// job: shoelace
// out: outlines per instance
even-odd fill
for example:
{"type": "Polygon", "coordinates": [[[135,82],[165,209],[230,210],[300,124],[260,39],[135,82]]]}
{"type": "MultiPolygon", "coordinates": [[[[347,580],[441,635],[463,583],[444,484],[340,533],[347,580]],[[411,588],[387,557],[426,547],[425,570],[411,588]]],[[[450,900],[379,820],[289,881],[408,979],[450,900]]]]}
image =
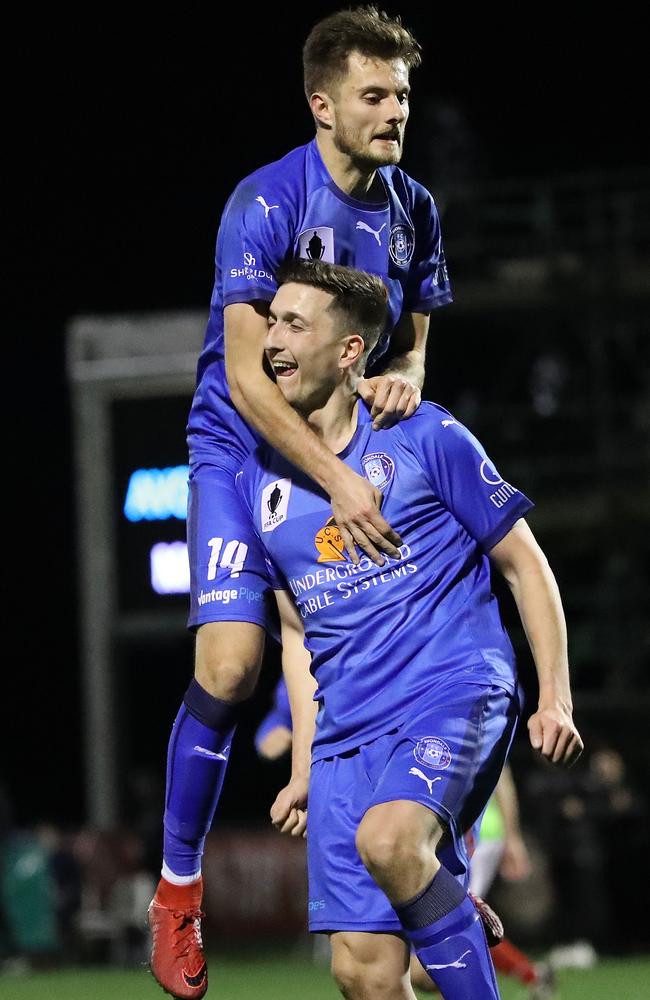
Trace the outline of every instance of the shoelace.
{"type": "Polygon", "coordinates": [[[177,948],[175,949],[181,957],[185,958],[189,953],[192,942],[193,935],[199,948],[203,947],[200,928],[200,921],[206,915],[199,909],[186,911],[173,911],[173,918],[180,921],[177,930],[177,948]],[[182,933],[186,928],[186,933],[182,933]]]}

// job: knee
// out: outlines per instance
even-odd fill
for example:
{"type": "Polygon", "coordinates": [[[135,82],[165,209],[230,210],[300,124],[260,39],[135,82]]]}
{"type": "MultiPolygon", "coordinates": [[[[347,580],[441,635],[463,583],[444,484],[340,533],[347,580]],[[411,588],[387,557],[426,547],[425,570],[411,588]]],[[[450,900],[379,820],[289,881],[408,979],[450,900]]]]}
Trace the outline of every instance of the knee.
{"type": "Polygon", "coordinates": [[[425,844],[420,842],[412,830],[398,821],[381,824],[371,821],[367,822],[365,817],[357,830],[356,846],[364,866],[373,877],[379,880],[396,872],[406,869],[412,869],[422,863],[428,854],[425,844]]]}
{"type": "Polygon", "coordinates": [[[259,673],[259,669],[249,664],[220,660],[201,659],[197,658],[195,665],[195,677],[199,684],[214,697],[227,702],[237,703],[247,699],[253,694],[259,673]]]}
{"type": "Polygon", "coordinates": [[[195,676],[200,685],[213,696],[229,702],[239,702],[251,696],[255,688],[261,667],[263,648],[263,632],[256,626],[247,626],[251,631],[250,636],[240,628],[235,628],[229,623],[221,624],[211,623],[200,628],[197,634],[195,664],[195,676]]]}

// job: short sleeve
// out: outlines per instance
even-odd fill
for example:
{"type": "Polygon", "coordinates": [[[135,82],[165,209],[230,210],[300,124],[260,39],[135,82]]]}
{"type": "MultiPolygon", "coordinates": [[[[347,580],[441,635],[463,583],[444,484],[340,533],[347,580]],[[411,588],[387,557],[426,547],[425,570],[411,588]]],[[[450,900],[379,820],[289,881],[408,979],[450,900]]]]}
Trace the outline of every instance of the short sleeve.
{"type": "Polygon", "coordinates": [[[217,270],[221,272],[224,306],[238,302],[247,302],[257,299],[271,300],[277,289],[276,275],[279,267],[291,251],[293,243],[291,213],[286,194],[280,192],[280,183],[271,179],[266,181],[262,178],[257,182],[245,181],[234,192],[225,208],[217,240],[217,270]]]}
{"type": "Polygon", "coordinates": [[[403,310],[413,312],[427,312],[451,302],[452,296],[444,250],[439,216],[433,199],[426,189],[417,184],[414,193],[414,201],[412,215],[415,231],[415,250],[411,264],[405,290],[403,310]]]}
{"type": "Polygon", "coordinates": [[[438,498],[486,552],[490,551],[534,505],[522,492],[502,477],[480,443],[469,430],[457,421],[445,410],[432,404],[423,404],[413,418],[400,425],[410,440],[410,444],[438,498]]]}

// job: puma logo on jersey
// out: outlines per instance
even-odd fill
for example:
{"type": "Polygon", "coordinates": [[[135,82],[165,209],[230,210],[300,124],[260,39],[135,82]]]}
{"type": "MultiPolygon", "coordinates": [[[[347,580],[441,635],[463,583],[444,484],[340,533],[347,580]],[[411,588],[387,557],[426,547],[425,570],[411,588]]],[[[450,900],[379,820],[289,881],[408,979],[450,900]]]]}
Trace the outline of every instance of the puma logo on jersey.
{"type": "Polygon", "coordinates": [[[416,776],[422,779],[427,785],[429,789],[430,794],[432,794],[432,786],[434,782],[442,780],[441,777],[429,778],[418,768],[413,767],[409,770],[409,774],[416,776]]]}
{"type": "Polygon", "coordinates": [[[454,419],[446,419],[441,421],[441,426],[446,427],[453,425],[457,425],[457,421],[454,419]]]}
{"type": "Polygon", "coordinates": [[[467,949],[457,960],[447,964],[427,964],[425,968],[428,970],[441,970],[449,968],[455,968],[462,969],[467,967],[467,963],[462,962],[462,959],[467,955],[471,953],[471,949],[467,949]]]}
{"type": "Polygon", "coordinates": [[[265,218],[267,218],[271,210],[279,208],[279,205],[268,205],[262,195],[256,197],[256,202],[260,203],[264,209],[265,213],[265,218]]]}
{"type": "Polygon", "coordinates": [[[362,221],[357,221],[356,225],[356,229],[365,231],[373,235],[377,242],[378,246],[381,246],[381,242],[380,235],[383,230],[386,226],[385,222],[378,231],[375,231],[364,222],[362,221]]]}

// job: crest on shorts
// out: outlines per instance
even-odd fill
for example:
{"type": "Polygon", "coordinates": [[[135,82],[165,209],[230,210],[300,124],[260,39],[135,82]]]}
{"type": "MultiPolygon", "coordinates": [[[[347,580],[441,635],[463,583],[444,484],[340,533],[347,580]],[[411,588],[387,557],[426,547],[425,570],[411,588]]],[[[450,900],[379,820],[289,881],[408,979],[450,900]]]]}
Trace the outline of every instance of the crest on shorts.
{"type": "Polygon", "coordinates": [[[384,453],[374,453],[362,456],[361,463],[365,476],[376,489],[383,490],[391,481],[393,477],[395,469],[394,462],[389,456],[384,453]]]}
{"type": "Polygon", "coordinates": [[[262,531],[267,532],[273,530],[286,520],[288,504],[290,495],[292,482],[288,477],[284,479],[275,480],[266,486],[262,492],[260,512],[262,531]]]}
{"type": "Polygon", "coordinates": [[[316,547],[319,554],[317,562],[321,563],[326,562],[346,561],[346,557],[343,539],[333,517],[327,521],[326,525],[317,532],[314,541],[316,547]]]}
{"type": "Polygon", "coordinates": [[[409,226],[402,224],[396,224],[391,229],[389,241],[389,252],[392,262],[399,266],[407,266],[410,262],[413,255],[415,241],[414,232],[409,226]]]}
{"type": "Polygon", "coordinates": [[[450,765],[452,758],[451,752],[449,747],[441,738],[431,736],[420,739],[414,748],[413,753],[417,761],[424,766],[434,769],[442,770],[446,768],[450,765]]]}

